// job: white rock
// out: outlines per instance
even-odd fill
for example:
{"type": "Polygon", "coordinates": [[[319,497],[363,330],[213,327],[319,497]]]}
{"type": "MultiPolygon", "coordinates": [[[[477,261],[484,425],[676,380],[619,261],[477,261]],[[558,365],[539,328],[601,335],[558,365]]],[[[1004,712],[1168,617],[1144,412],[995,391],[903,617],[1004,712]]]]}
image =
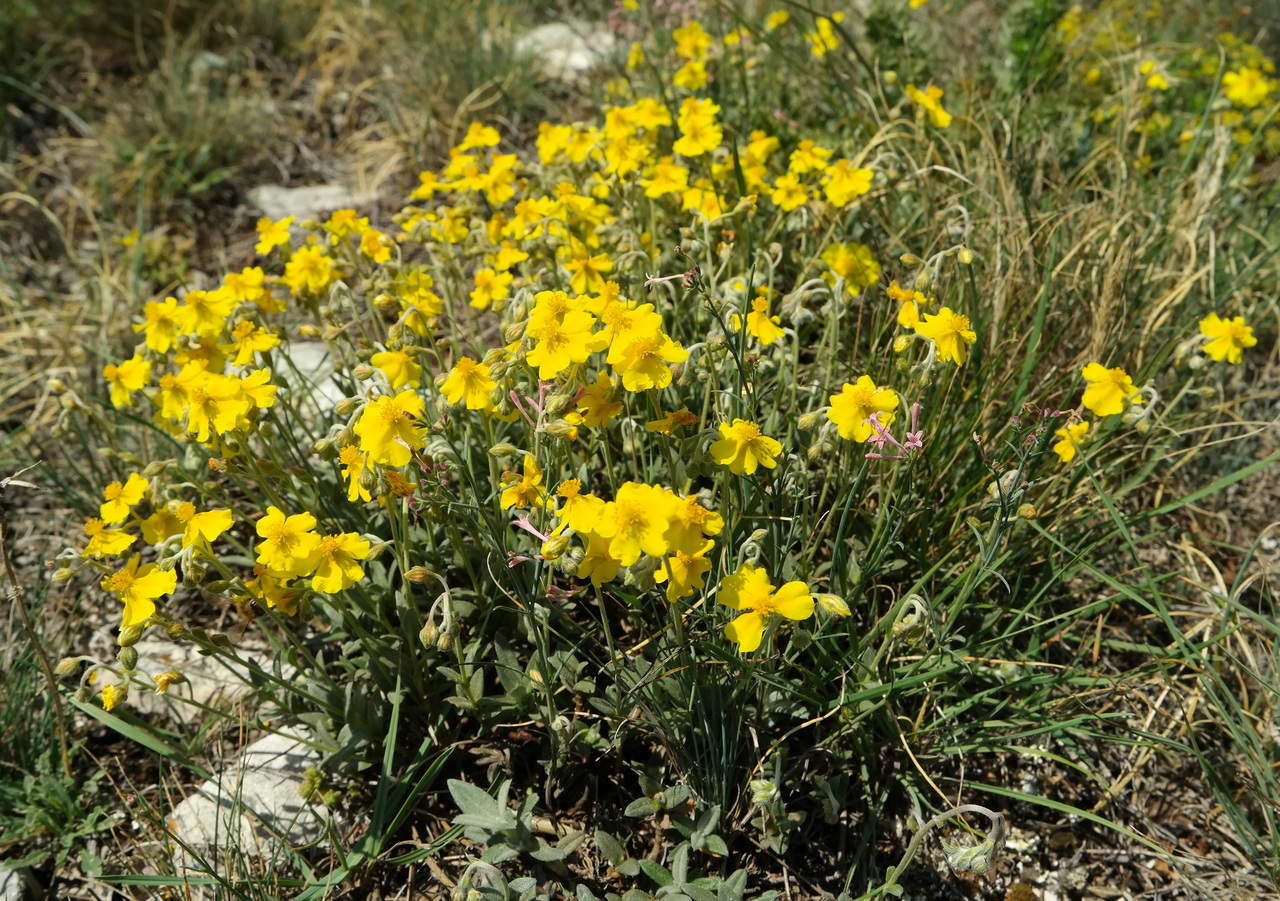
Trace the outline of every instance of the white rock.
{"type": "Polygon", "coordinates": [[[197,862],[201,857],[210,867],[219,867],[220,849],[229,849],[227,853],[264,859],[278,859],[283,855],[282,842],[296,848],[317,841],[324,833],[323,809],[307,803],[300,794],[306,769],[319,763],[323,755],[297,738],[272,733],[247,746],[236,760],[175,807],[165,821],[175,843],[175,869],[206,870],[197,862]]]}
{"type": "MultiPolygon", "coordinates": [[[[249,693],[248,671],[234,662],[217,657],[201,655],[194,644],[173,642],[159,637],[140,640],[134,647],[138,654],[137,671],[151,677],[164,672],[175,671],[186,677],[186,682],[172,685],[166,694],[142,691],[135,687],[130,692],[130,706],[145,714],[169,714],[182,723],[198,721],[205,715],[202,707],[226,708],[249,693]]],[[[237,654],[270,673],[274,658],[267,650],[237,646],[237,654]]]]}
{"type": "Polygon", "coordinates": [[[515,56],[529,59],[544,77],[562,81],[572,81],[586,74],[613,54],[617,47],[617,38],[602,25],[571,21],[545,24],[534,28],[521,36],[516,42],[514,48],[515,56]]]}
{"type": "Polygon", "coordinates": [[[334,378],[336,366],[327,346],[320,341],[294,341],[283,343],[273,354],[289,359],[287,363],[279,363],[273,367],[273,375],[284,383],[294,397],[290,401],[294,410],[300,410],[308,415],[327,414],[346,394],[334,378]]]}
{"type": "Polygon", "coordinates": [[[0,901],[25,901],[43,896],[38,882],[29,868],[12,869],[5,862],[0,862],[0,901]]]}
{"type": "Polygon", "coordinates": [[[251,189],[248,193],[249,202],[266,216],[276,220],[291,215],[296,216],[299,221],[310,218],[323,218],[337,209],[354,208],[358,210],[376,202],[376,195],[371,193],[358,193],[341,184],[324,184],[291,188],[275,185],[264,185],[251,189]]]}

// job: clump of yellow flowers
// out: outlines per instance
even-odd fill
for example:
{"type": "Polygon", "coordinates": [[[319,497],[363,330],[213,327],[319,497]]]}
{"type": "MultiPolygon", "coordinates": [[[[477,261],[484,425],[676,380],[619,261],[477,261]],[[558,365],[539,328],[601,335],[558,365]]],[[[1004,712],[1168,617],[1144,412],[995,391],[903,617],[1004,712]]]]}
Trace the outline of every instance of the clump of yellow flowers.
{"type": "MultiPolygon", "coordinates": [[[[943,260],[972,264],[974,252],[959,246],[919,261],[910,289],[885,276],[885,235],[864,208],[890,190],[878,163],[931,129],[963,130],[933,83],[893,95],[900,138],[888,133],[873,148],[839,135],[799,135],[747,126],[714,88],[726,53],[761,53],[747,29],[716,36],[690,21],[670,33],[676,61],[670,97],[625,83],[608,86],[612,101],[592,121],[542,122],[531,147],[511,146],[493,124],[473,121],[437,168],[421,172],[404,208],[379,227],[352,208],[304,223],[291,216],[257,222],[256,263],[143,304],[132,327],[142,342],[101,371],[109,404],[158,432],[172,448],[107,484],[80,555],[121,603],[122,643],[152,624],[175,625],[167,598],[204,589],[249,609],[292,617],[321,595],[399,590],[421,566],[494,580],[472,587],[478,597],[510,596],[500,572],[526,566],[545,598],[577,590],[661,599],[663,629],[721,634],[743,654],[786,647],[780,623],[814,617],[852,613],[814,574],[775,585],[761,561],[802,560],[816,570],[833,552],[787,530],[783,501],[801,480],[860,466],[893,479],[887,460],[906,468],[930,452],[919,417],[942,423],[992,344],[970,294],[941,283],[943,260]],[[342,399],[325,398],[295,376],[299,338],[323,340],[342,399]],[[767,550],[753,536],[761,522],[772,527],[767,550]],[[904,442],[889,431],[908,423],[904,442]],[[889,442],[903,453],[877,454],[889,442]]],[[[1156,395],[1121,367],[1090,361],[1078,370],[1086,384],[1078,405],[1099,419],[1142,417],[1156,395]]],[[[1256,341],[1243,319],[1209,315],[1200,323],[1205,355],[1235,365],[1256,341]]],[[[1053,434],[1052,452],[1069,464],[1100,432],[1078,409],[1053,434]]],[[[843,16],[817,16],[797,38],[818,58],[842,51],[843,16]]],[[[1242,107],[1258,106],[1275,85],[1247,66],[1223,79],[1227,97],[1242,107]]],[[[764,22],[769,34],[786,31],[790,16],[777,11],[764,22]]],[[[107,686],[104,705],[121,703],[126,689],[107,686]]]]}

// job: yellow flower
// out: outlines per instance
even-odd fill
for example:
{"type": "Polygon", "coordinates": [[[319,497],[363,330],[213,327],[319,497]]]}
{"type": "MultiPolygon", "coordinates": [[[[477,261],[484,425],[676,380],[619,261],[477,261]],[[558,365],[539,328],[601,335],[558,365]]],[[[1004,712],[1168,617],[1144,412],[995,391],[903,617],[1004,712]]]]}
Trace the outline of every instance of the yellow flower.
{"type": "Polygon", "coordinates": [[[803,35],[810,46],[810,52],[814,57],[821,58],[839,46],[839,37],[833,24],[844,21],[844,14],[838,12],[829,17],[823,16],[818,18],[815,23],[815,31],[809,32],[803,35]]]}
{"type": "Polygon", "coordinates": [[[326,289],[336,277],[334,262],[320,247],[312,245],[300,248],[292,254],[285,268],[283,280],[293,294],[318,293],[326,289]]]}
{"type": "Polygon", "coordinates": [[[527,509],[545,506],[545,491],[542,486],[543,474],[534,457],[526,454],[523,460],[523,471],[519,474],[511,472],[502,475],[502,484],[506,485],[500,496],[500,505],[502,509],[527,509]]]}
{"type": "Polygon", "coordinates": [[[100,505],[99,515],[105,524],[112,525],[122,522],[128,516],[131,509],[143,500],[149,487],[149,481],[139,473],[131,473],[124,484],[117,481],[111,482],[104,490],[104,503],[100,505]]]}
{"type": "Polygon", "coordinates": [[[136,538],[121,530],[107,528],[105,523],[99,518],[90,518],[84,525],[84,530],[90,539],[83,552],[83,556],[99,558],[105,556],[113,556],[121,553],[133,544],[136,538]]]}
{"type": "Polygon", "coordinates": [[[680,551],[689,554],[698,553],[706,539],[720,533],[725,525],[721,515],[704,507],[699,503],[696,495],[688,495],[682,498],[672,495],[669,502],[669,508],[667,512],[668,524],[666,539],[673,552],[680,551]]]}
{"type": "Polygon", "coordinates": [[[576,570],[577,578],[589,578],[593,585],[597,587],[615,578],[622,563],[611,553],[611,543],[609,539],[593,532],[586,535],[587,544],[584,554],[576,570]]]}
{"type": "Polygon", "coordinates": [[[344,590],[364,578],[365,573],[358,561],[366,559],[371,551],[371,543],[356,533],[343,533],[338,535],[322,537],[313,555],[315,571],[310,584],[315,591],[333,594],[344,590]]]}
{"type": "Polygon", "coordinates": [[[593,495],[582,493],[580,479],[568,479],[557,488],[557,496],[563,500],[555,515],[561,524],[558,528],[566,527],[580,534],[585,534],[593,530],[605,508],[605,501],[593,495]]]}
{"type": "Polygon", "coordinates": [[[232,363],[237,366],[245,366],[252,362],[255,353],[262,353],[275,347],[281,342],[277,335],[261,329],[250,320],[239,320],[231,331],[232,342],[228,350],[233,349],[237,352],[232,363]]]}
{"type": "Polygon", "coordinates": [[[693,92],[705,87],[708,82],[708,76],[704,63],[698,60],[689,60],[680,67],[674,74],[672,79],[675,85],[687,91],[693,92]]]}
{"type": "Polygon", "coordinates": [[[667,156],[662,158],[648,170],[645,177],[640,180],[640,184],[644,189],[646,197],[657,199],[672,193],[679,193],[688,189],[689,170],[675,163],[672,157],[667,156]]]}
{"type": "Polygon", "coordinates": [[[613,270],[613,265],[606,253],[592,255],[587,244],[573,238],[567,247],[563,247],[558,255],[564,268],[571,275],[570,286],[571,290],[578,294],[600,291],[604,284],[603,274],[613,270]]]}
{"type": "Polygon", "coordinates": [[[788,171],[797,175],[812,171],[819,171],[824,169],[832,154],[831,151],[819,145],[813,140],[806,139],[801,141],[789,156],[788,171]]]}
{"type": "Polygon", "coordinates": [[[538,377],[543,380],[553,379],[574,364],[585,362],[592,353],[603,349],[605,345],[600,333],[593,334],[592,329],[596,323],[595,317],[583,310],[570,310],[558,319],[553,317],[535,322],[531,319],[527,332],[537,343],[526,355],[526,363],[538,369],[538,377]]]}
{"type": "Polygon", "coordinates": [[[673,603],[680,598],[690,595],[704,586],[705,578],[711,567],[711,561],[704,556],[715,544],[708,539],[695,553],[690,554],[677,550],[673,556],[666,558],[654,573],[653,578],[656,583],[667,583],[666,596],[668,602],[673,603]]]}
{"type": "Polygon", "coordinates": [[[112,364],[106,365],[103,370],[103,375],[110,387],[110,400],[114,407],[122,407],[131,405],[132,394],[145,386],[150,378],[151,363],[136,355],[118,365],[112,364]]]}
{"type": "Polygon", "coordinates": [[[929,302],[923,293],[913,290],[902,289],[895,280],[891,282],[886,291],[890,298],[897,301],[901,304],[896,317],[897,323],[904,328],[914,329],[920,321],[919,306],[929,302]]]}
{"type": "Polygon", "coordinates": [[[720,438],[710,446],[710,454],[716,463],[727,466],[732,473],[751,475],[761,466],[771,469],[777,466],[776,457],[782,453],[782,446],[778,441],[763,434],[756,423],[735,418],[732,423],[721,423],[718,428],[720,438]]]}
{"type": "Polygon", "coordinates": [[[970,327],[970,319],[944,306],[937,314],[924,314],[923,318],[914,326],[914,330],[922,336],[930,339],[935,343],[939,360],[943,362],[953,362],[960,366],[965,362],[967,354],[966,345],[976,343],[976,334],[970,327]]]}
{"type": "Polygon", "coordinates": [[[386,235],[375,229],[369,228],[361,233],[360,248],[362,253],[376,263],[383,263],[391,259],[392,242],[386,235]]]}
{"type": "Polygon", "coordinates": [[[221,434],[235,430],[253,406],[253,401],[245,394],[239,379],[207,372],[201,365],[193,364],[184,368],[177,378],[183,383],[185,394],[186,431],[195,436],[200,443],[208,442],[212,433],[221,434]]]}
{"type": "Polygon", "coordinates": [[[382,396],[370,403],[361,414],[354,428],[360,449],[367,454],[369,463],[402,467],[412,459],[412,450],[423,447],[425,443],[424,429],[420,421],[424,412],[424,400],[410,388],[393,396],[382,396]]]}
{"type": "Polygon", "coordinates": [[[776,180],[770,198],[774,204],[784,211],[789,212],[804,204],[808,198],[807,189],[795,175],[789,173],[779,176],[776,180]]]}
{"type": "Polygon", "coordinates": [[[823,189],[828,202],[837,207],[845,207],[856,198],[869,192],[874,175],[873,170],[866,168],[855,168],[850,160],[840,158],[830,165],[824,174],[823,189]]]}
{"type": "Polygon", "coordinates": [[[149,301],[144,304],[144,323],[132,325],[133,331],[145,333],[146,347],[158,353],[167,353],[176,341],[180,331],[180,319],[178,301],[173,297],[167,297],[162,301],[149,301]]]}
{"type": "Polygon", "coordinates": [[[478,411],[493,409],[492,393],[498,385],[491,376],[490,367],[469,357],[463,357],[457,361],[447,377],[440,385],[441,394],[452,404],[458,404],[465,399],[466,409],[478,411]]]}
{"type": "Polygon", "coordinates": [[[287,216],[279,220],[274,221],[265,217],[258,220],[257,231],[259,239],[255,247],[256,252],[261,255],[269,254],[276,246],[286,246],[289,242],[289,227],[295,221],[295,216],[287,216]]]}
{"type": "Polygon", "coordinates": [[[758,340],[761,344],[768,345],[777,341],[784,335],[780,317],[770,317],[768,313],[769,307],[768,300],[762,297],[757,297],[752,300],[752,311],[746,315],[746,325],[748,333],[758,340]]]}
{"type": "MultiPolygon", "coordinates": [[[[514,276],[504,271],[499,273],[493,269],[481,269],[475,273],[475,286],[470,295],[470,305],[480,309],[487,309],[492,305],[506,299],[514,276]]],[[[505,269],[512,265],[510,251],[506,260],[502,260],[502,251],[499,251],[499,260],[508,264],[498,268],[505,269]]],[[[522,255],[527,259],[527,254],[522,255]]]]}
{"type": "Polygon", "coordinates": [[[762,641],[765,626],[774,614],[796,621],[807,619],[813,615],[815,605],[807,584],[801,581],[790,581],[775,590],[765,570],[745,562],[736,572],[723,580],[717,593],[717,601],[731,609],[743,612],[724,627],[726,637],[738,644],[740,653],[748,653],[758,649],[762,641]]]}
{"type": "Polygon", "coordinates": [[[1142,403],[1140,393],[1125,370],[1118,367],[1108,369],[1095,361],[1083,367],[1082,374],[1088,383],[1081,400],[1085,407],[1098,416],[1103,417],[1121,413],[1129,403],[1142,403]]]}
{"type": "Polygon", "coordinates": [[[140,567],[140,555],[134,555],[124,568],[104,578],[100,583],[102,588],[116,594],[124,605],[122,623],[124,627],[142,624],[154,614],[156,608],[154,600],[175,590],[177,583],[177,576],[173,570],[162,571],[153,562],[140,567]]]}
{"type": "Polygon", "coordinates": [[[827,246],[819,257],[831,270],[826,276],[829,284],[834,284],[836,278],[842,278],[850,289],[855,292],[876,283],[881,275],[881,267],[868,246],[856,243],[834,243],[827,246]]]}
{"type": "Polygon", "coordinates": [[[421,381],[422,369],[406,351],[385,351],[373,354],[370,359],[370,364],[384,373],[392,390],[418,387],[421,381]]]}
{"type": "Polygon", "coordinates": [[[349,235],[360,234],[369,227],[369,221],[367,217],[360,217],[355,209],[346,208],[334,211],[323,225],[324,230],[330,234],[330,244],[337,244],[339,240],[349,235]]]}
{"type": "Polygon", "coordinates": [[[677,54],[687,60],[695,60],[702,59],[706,54],[712,43],[712,39],[700,23],[694,21],[672,31],[672,36],[677,54]]]}
{"type": "MultiPolygon", "coordinates": [[[[271,374],[268,368],[256,369],[238,380],[241,392],[254,408],[263,409],[273,406],[278,386],[269,383],[271,374]]],[[[248,428],[248,420],[245,419],[238,423],[237,428],[248,428]]]]}
{"type": "Polygon", "coordinates": [[[941,106],[940,99],[944,93],[942,89],[930,84],[925,91],[921,91],[913,85],[908,85],[906,91],[908,98],[926,112],[932,124],[943,129],[950,125],[953,117],[941,106]]]}
{"type": "Polygon", "coordinates": [[[1246,107],[1256,107],[1265,102],[1274,86],[1273,82],[1265,77],[1258,69],[1245,66],[1238,71],[1231,71],[1224,74],[1222,81],[1223,90],[1228,99],[1237,106],[1246,107]]]}
{"type": "Polygon", "coordinates": [[[589,428],[596,428],[619,415],[624,409],[623,403],[614,397],[615,383],[605,372],[600,372],[594,383],[585,387],[579,396],[577,402],[577,411],[583,415],[582,425],[589,428]]]}
{"type": "Polygon", "coordinates": [[[230,509],[216,509],[198,513],[191,502],[182,502],[174,513],[183,526],[182,548],[197,546],[208,550],[209,544],[233,525],[233,518],[230,509]]]}
{"type": "Polygon", "coordinates": [[[107,711],[111,711],[127,698],[128,689],[127,684],[122,683],[120,684],[109,684],[104,686],[101,691],[101,697],[103,709],[107,711]]]}
{"type": "Polygon", "coordinates": [[[1069,463],[1074,459],[1088,429],[1090,425],[1086,420],[1057,429],[1054,433],[1054,437],[1061,439],[1052,446],[1053,452],[1059,456],[1062,463],[1069,463]]]}
{"type": "Polygon", "coordinates": [[[339,461],[342,465],[342,475],[348,482],[348,490],[347,497],[348,501],[354,503],[358,501],[367,502],[371,500],[371,495],[362,478],[366,467],[366,458],[355,445],[346,445],[339,451],[339,461]]]}
{"type": "Polygon", "coordinates": [[[1223,319],[1213,312],[1199,322],[1200,333],[1208,340],[1204,347],[1204,352],[1214,360],[1220,362],[1225,361],[1231,364],[1241,363],[1243,349],[1256,345],[1257,341],[1250,326],[1246,325],[1243,317],[1238,316],[1231,319],[1223,319]]]}
{"type": "Polygon", "coordinates": [[[221,332],[225,326],[225,321],[235,308],[236,302],[228,291],[220,288],[213,291],[191,290],[186,293],[176,314],[177,323],[184,334],[213,335],[221,332]]]}
{"type": "Polygon", "coordinates": [[[678,410],[666,413],[659,419],[646,422],[645,427],[647,431],[669,436],[674,434],[678,429],[698,423],[698,416],[690,411],[685,406],[678,410]]]}
{"type": "Polygon", "coordinates": [[[874,430],[867,422],[873,414],[880,413],[879,422],[886,427],[894,420],[893,411],[899,406],[899,398],[894,391],[886,387],[878,387],[869,375],[862,375],[854,384],[844,383],[840,392],[829,397],[830,405],[826,417],[837,426],[840,438],[865,443],[872,435],[874,430]]]}
{"type": "Polygon", "coordinates": [[[248,267],[238,272],[229,272],[224,276],[222,288],[234,301],[252,303],[268,311],[279,312],[285,309],[269,295],[265,288],[265,273],[261,267],[248,267]]]}
{"type": "Polygon", "coordinates": [[[316,519],[311,513],[304,513],[287,516],[275,506],[269,506],[265,515],[256,523],[255,532],[265,540],[256,545],[257,561],[279,577],[296,577],[310,572],[314,564],[313,556],[321,541],[321,536],[315,533],[316,519]]]}
{"type": "Polygon", "coordinates": [[[249,591],[252,597],[265,603],[268,608],[278,608],[288,615],[297,613],[300,592],[288,586],[289,578],[272,575],[262,564],[254,567],[255,578],[245,582],[245,586],[249,591]]]}
{"type": "Polygon", "coordinates": [[[672,145],[675,153],[688,157],[695,157],[711,151],[720,145],[723,136],[721,128],[715,118],[721,108],[710,99],[685,98],[678,115],[677,124],[681,137],[672,145]]]}
{"type": "Polygon", "coordinates": [[[620,378],[624,389],[630,392],[638,392],[656,388],[661,389],[667,387],[672,381],[671,364],[684,363],[688,358],[688,352],[678,343],[661,331],[639,331],[614,341],[607,358],[608,363],[613,366],[620,378]]]}
{"type": "MultiPolygon", "coordinates": [[[[529,254],[517,248],[508,241],[503,240],[499,246],[497,252],[491,257],[485,257],[494,269],[504,272],[529,258],[529,254]]],[[[479,287],[479,279],[477,274],[477,287],[479,287]]]]}
{"type": "Polygon", "coordinates": [[[765,22],[765,30],[770,31],[778,29],[788,21],[790,17],[789,12],[785,10],[776,10],[767,16],[765,22]]]}
{"type": "Polygon", "coordinates": [[[669,492],[658,486],[627,481],[620,487],[613,502],[607,504],[600,514],[594,531],[610,541],[610,554],[623,566],[633,565],[642,553],[657,557],[664,555],[670,548],[667,534],[673,499],[669,492]]]}
{"type": "Polygon", "coordinates": [[[172,502],[167,506],[156,511],[150,516],[142,520],[140,524],[143,540],[147,545],[156,545],[162,543],[172,536],[182,534],[185,528],[184,524],[178,518],[175,511],[177,505],[172,502]]]}

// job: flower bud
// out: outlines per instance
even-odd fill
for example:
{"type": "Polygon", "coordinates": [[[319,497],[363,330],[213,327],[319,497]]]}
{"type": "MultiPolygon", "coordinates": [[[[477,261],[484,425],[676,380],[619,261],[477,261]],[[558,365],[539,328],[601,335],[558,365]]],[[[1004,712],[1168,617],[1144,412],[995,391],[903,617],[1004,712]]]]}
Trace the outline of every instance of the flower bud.
{"type": "Polygon", "coordinates": [[[541,545],[541,557],[546,560],[555,560],[563,554],[569,545],[570,540],[570,536],[562,533],[549,539],[541,545]]]}
{"type": "Polygon", "coordinates": [[[51,378],[46,381],[46,387],[52,394],[63,394],[67,389],[67,387],[63,381],[57,378],[51,378]]]}
{"type": "Polygon", "coordinates": [[[798,418],[798,424],[801,429],[807,430],[811,430],[818,426],[824,413],[824,410],[817,410],[804,413],[798,418]]]}
{"type": "Polygon", "coordinates": [[[367,363],[360,363],[355,366],[352,371],[353,376],[358,380],[362,381],[370,379],[376,370],[375,368],[367,363]]]}
{"type": "Polygon", "coordinates": [[[419,637],[424,646],[430,648],[436,646],[441,636],[440,630],[434,621],[428,620],[423,626],[419,633],[419,637]]]}
{"type": "Polygon", "coordinates": [[[374,306],[379,309],[386,309],[397,305],[397,299],[394,295],[387,293],[381,293],[374,297],[373,302],[374,306]]]}
{"type": "Polygon", "coordinates": [[[957,254],[957,258],[960,263],[967,266],[972,264],[974,256],[971,250],[966,247],[962,247],[957,254]]]}
{"type": "Polygon", "coordinates": [[[1022,503],[1017,510],[1017,515],[1022,518],[1027,519],[1033,519],[1038,515],[1038,511],[1036,507],[1028,503],[1022,503]]]}
{"type": "Polygon", "coordinates": [[[517,342],[523,339],[525,331],[525,326],[523,322],[517,322],[508,326],[504,332],[504,343],[509,344],[517,342]]]}
{"type": "Polygon", "coordinates": [[[434,576],[433,572],[422,565],[417,565],[410,568],[404,572],[405,579],[416,584],[420,584],[426,582],[434,576]]]}
{"type": "Polygon", "coordinates": [[[135,670],[138,659],[138,653],[133,646],[125,646],[120,649],[117,655],[118,661],[125,670],[135,670]]]}
{"type": "Polygon", "coordinates": [[[548,434],[558,438],[576,438],[578,434],[578,427],[562,419],[556,419],[544,424],[543,430],[548,434]]]}
{"type": "Polygon", "coordinates": [[[140,640],[144,630],[143,626],[138,624],[127,626],[122,626],[117,639],[117,645],[123,648],[130,647],[135,644],[140,640]]]}
{"type": "Polygon", "coordinates": [[[70,580],[74,574],[74,570],[67,567],[63,567],[56,570],[50,577],[52,582],[57,583],[62,583],[70,580]]]}
{"type": "Polygon", "coordinates": [[[489,449],[489,454],[499,459],[520,455],[522,453],[520,449],[510,443],[504,442],[500,442],[489,449]]]}
{"type": "Polygon", "coordinates": [[[69,676],[74,674],[79,666],[80,660],[75,657],[65,657],[58,661],[54,669],[55,674],[61,677],[69,676]]]}
{"type": "Polygon", "coordinates": [[[153,676],[157,692],[162,694],[166,693],[172,685],[185,683],[187,680],[185,676],[175,671],[166,671],[153,676]]]}
{"type": "Polygon", "coordinates": [[[895,70],[886,70],[882,73],[882,77],[885,83],[891,85],[896,84],[898,80],[898,76],[895,70]]]}
{"type": "Polygon", "coordinates": [[[778,797],[778,788],[772,781],[761,779],[750,780],[749,787],[751,794],[751,803],[758,806],[766,806],[778,797]]]}
{"type": "Polygon", "coordinates": [[[900,255],[899,262],[906,266],[919,266],[923,261],[921,258],[910,252],[900,255]]]}
{"type": "Polygon", "coordinates": [[[839,616],[847,616],[851,615],[851,610],[845,601],[837,595],[828,593],[822,593],[814,596],[815,599],[821,607],[829,613],[839,616]]]}
{"type": "Polygon", "coordinates": [[[335,412],[340,416],[345,418],[352,414],[361,402],[359,398],[346,397],[339,400],[335,406],[335,412]]]}

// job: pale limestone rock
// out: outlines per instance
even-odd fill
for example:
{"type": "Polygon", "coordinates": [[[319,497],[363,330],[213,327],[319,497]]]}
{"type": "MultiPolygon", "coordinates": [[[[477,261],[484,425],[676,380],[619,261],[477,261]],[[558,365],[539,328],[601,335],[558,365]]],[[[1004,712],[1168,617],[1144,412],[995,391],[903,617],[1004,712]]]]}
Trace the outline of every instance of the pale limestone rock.
{"type": "Polygon", "coordinates": [[[238,758],[176,806],[165,821],[175,845],[175,868],[180,872],[218,866],[223,854],[247,855],[266,860],[284,859],[284,844],[296,848],[318,841],[325,832],[326,809],[309,804],[300,793],[307,769],[319,765],[323,754],[299,739],[271,733],[245,748],[238,758]]]}
{"type": "Polygon", "coordinates": [[[376,202],[376,195],[369,193],[358,193],[343,185],[337,184],[324,184],[290,188],[277,185],[264,185],[251,189],[248,194],[249,202],[269,218],[279,219],[293,214],[300,221],[311,218],[325,218],[335,210],[349,208],[360,210],[376,202]]]}
{"type": "Polygon", "coordinates": [[[532,29],[517,39],[514,47],[515,55],[530,60],[541,75],[552,80],[571,81],[584,76],[616,51],[617,43],[615,36],[602,25],[572,21],[545,24],[532,29]]]}
{"type": "MultiPolygon", "coordinates": [[[[251,692],[247,670],[234,662],[220,657],[200,655],[198,648],[190,642],[179,643],[160,638],[145,638],[133,646],[138,653],[137,671],[150,677],[170,671],[179,673],[186,677],[186,682],[172,685],[164,695],[140,690],[136,685],[130,690],[130,705],[141,714],[167,714],[184,723],[201,721],[204,713],[201,707],[228,708],[251,692]]],[[[271,672],[273,657],[267,650],[238,646],[237,653],[253,664],[271,672]]]]}

